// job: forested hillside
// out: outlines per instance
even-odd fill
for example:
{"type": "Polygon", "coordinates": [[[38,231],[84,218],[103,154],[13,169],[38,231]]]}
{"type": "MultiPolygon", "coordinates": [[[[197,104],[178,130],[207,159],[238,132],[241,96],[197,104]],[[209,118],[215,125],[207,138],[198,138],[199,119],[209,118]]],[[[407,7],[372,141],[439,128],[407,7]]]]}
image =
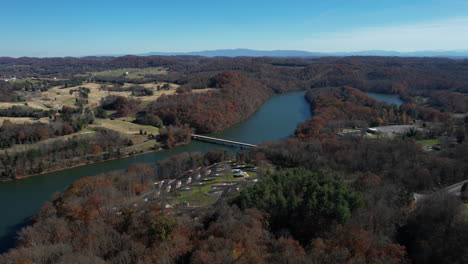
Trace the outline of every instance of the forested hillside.
{"type": "Polygon", "coordinates": [[[125,170],[81,179],[53,197],[18,235],[18,245],[0,257],[0,263],[330,263],[468,263],[467,183],[468,171],[468,61],[439,58],[348,57],[340,58],[209,58],[193,56],[149,57],[126,56],[117,58],[0,58],[0,73],[27,79],[20,81],[0,81],[1,97],[8,99],[8,106],[0,111],[6,119],[1,127],[0,162],[3,177],[14,178],[21,174],[35,173],[84,160],[89,162],[121,157],[121,149],[148,143],[167,149],[190,141],[190,132],[205,133],[222,130],[248,118],[269,98],[275,94],[304,90],[313,116],[297,127],[293,136],[283,141],[267,142],[233,156],[224,151],[212,151],[204,155],[198,153],[180,154],[151,165],[136,164],[125,170]],[[393,94],[403,101],[402,105],[390,104],[374,99],[367,92],[393,94]],[[13,118],[48,119],[47,123],[24,124],[13,118]],[[40,147],[18,152],[23,145],[40,147]],[[88,128],[89,136],[74,134],[88,128]],[[461,182],[458,190],[444,188],[461,182]]]}

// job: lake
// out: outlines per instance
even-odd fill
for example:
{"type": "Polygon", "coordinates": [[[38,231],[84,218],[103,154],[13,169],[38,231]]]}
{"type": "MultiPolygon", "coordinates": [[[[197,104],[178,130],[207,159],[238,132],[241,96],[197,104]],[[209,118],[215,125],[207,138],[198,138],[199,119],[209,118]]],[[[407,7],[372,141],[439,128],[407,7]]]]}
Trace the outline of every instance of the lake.
{"type": "MultiPolygon", "coordinates": [[[[0,184],[0,211],[3,212],[0,221],[0,253],[14,246],[16,232],[26,225],[29,218],[37,213],[39,209],[45,202],[50,200],[54,193],[62,191],[77,179],[87,176],[92,176],[110,171],[128,168],[132,163],[154,163],[175,154],[186,152],[200,152],[204,153],[210,150],[222,148],[232,151],[240,150],[218,145],[193,140],[189,145],[167,150],[116,160],[102,162],[32,177],[0,184]]],[[[210,136],[253,144],[287,138],[292,135],[298,124],[311,117],[310,107],[304,97],[305,92],[293,92],[272,97],[266,102],[249,119],[221,132],[209,134],[210,136]]]]}
{"type": "Polygon", "coordinates": [[[400,98],[398,95],[392,94],[374,93],[372,93],[368,92],[367,95],[377,100],[386,102],[389,104],[395,104],[398,106],[402,105],[404,103],[400,98]]]}

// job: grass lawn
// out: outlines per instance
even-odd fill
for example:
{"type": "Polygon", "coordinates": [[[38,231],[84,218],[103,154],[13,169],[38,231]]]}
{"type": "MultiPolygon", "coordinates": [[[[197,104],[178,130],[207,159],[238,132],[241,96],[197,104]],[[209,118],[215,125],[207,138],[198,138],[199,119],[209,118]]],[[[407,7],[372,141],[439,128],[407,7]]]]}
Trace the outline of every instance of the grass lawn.
{"type": "MultiPolygon", "coordinates": [[[[156,100],[163,95],[174,95],[179,85],[171,83],[169,83],[169,89],[162,89],[158,91],[157,86],[162,86],[167,83],[149,83],[137,84],[152,90],[154,94],[150,96],[132,96],[132,92],[128,91],[109,91],[101,86],[110,86],[106,84],[93,83],[91,82],[72,87],[63,88],[62,86],[56,86],[42,92],[33,94],[29,93],[26,94],[26,100],[28,105],[33,108],[44,109],[55,109],[60,110],[63,106],[76,107],[75,102],[79,95],[79,93],[74,92],[70,94],[72,90],[76,90],[80,87],[88,88],[90,92],[88,95],[88,102],[87,107],[94,108],[99,106],[102,99],[110,95],[129,97],[141,100],[142,104],[142,108],[151,102],[156,100]]],[[[24,105],[24,102],[16,103],[2,102],[0,104],[0,108],[7,108],[13,105],[24,105]]],[[[191,91],[194,93],[202,93],[214,90],[210,88],[200,89],[191,91]]],[[[122,86],[125,88],[135,85],[131,83],[126,83],[122,86]]],[[[152,68],[146,69],[138,69],[140,73],[144,70],[150,72],[152,68]]],[[[129,69],[122,69],[120,70],[115,70],[115,72],[125,72],[129,69]]]]}
{"type": "MultiPolygon", "coordinates": [[[[215,203],[219,197],[218,195],[207,195],[206,193],[213,190],[211,186],[216,184],[220,184],[226,182],[230,182],[243,181],[243,178],[235,178],[233,173],[229,171],[224,173],[219,173],[224,176],[214,177],[206,177],[212,181],[206,182],[202,186],[198,186],[194,185],[190,186],[191,191],[178,191],[176,195],[177,198],[180,202],[187,201],[189,202],[191,206],[203,206],[215,203]]],[[[253,172],[248,172],[249,176],[248,178],[257,178],[257,173],[253,172]]]]}
{"type": "Polygon", "coordinates": [[[217,195],[210,195],[204,194],[207,192],[212,190],[211,186],[211,182],[201,186],[191,186],[192,191],[178,191],[177,199],[181,202],[186,201],[190,202],[190,206],[203,206],[215,203],[218,200],[219,196],[217,195]]]}
{"type": "Polygon", "coordinates": [[[0,150],[0,154],[1,153],[5,151],[12,152],[16,152],[25,151],[31,149],[39,148],[42,144],[48,144],[56,141],[63,140],[74,137],[74,136],[81,137],[87,137],[92,136],[95,132],[95,131],[88,128],[87,128],[75,133],[73,133],[69,135],[52,138],[51,138],[37,142],[33,144],[21,144],[15,145],[12,147],[4,150],[0,150]]]}
{"type": "Polygon", "coordinates": [[[156,142],[154,140],[150,140],[142,143],[127,147],[122,149],[122,151],[126,152],[130,152],[135,151],[135,152],[146,151],[151,149],[155,146],[156,142]]]}
{"type": "Polygon", "coordinates": [[[112,70],[99,72],[95,72],[91,73],[92,75],[101,76],[109,76],[116,77],[123,76],[127,71],[128,73],[127,78],[132,79],[136,79],[143,78],[145,74],[146,75],[151,74],[151,75],[160,74],[167,74],[167,70],[165,68],[161,67],[152,67],[148,68],[127,68],[112,70]]]}
{"type": "Polygon", "coordinates": [[[27,83],[25,82],[35,83],[39,82],[38,80],[28,79],[30,78],[27,78],[23,79],[18,79],[12,82],[15,83],[27,83]]]}
{"type": "Polygon", "coordinates": [[[50,109],[42,104],[40,104],[33,102],[0,102],[0,109],[4,109],[9,108],[13,106],[27,106],[31,108],[34,108],[44,110],[48,110],[50,109]]]}
{"type": "Polygon", "coordinates": [[[424,146],[432,146],[436,145],[440,143],[438,139],[428,139],[426,140],[422,140],[416,141],[420,144],[424,146]]]}
{"type": "Polygon", "coordinates": [[[4,120],[8,120],[15,124],[36,123],[40,122],[43,123],[49,123],[50,121],[51,120],[47,117],[42,118],[38,119],[31,118],[27,117],[0,117],[0,126],[2,126],[4,120]]]}
{"type": "Polygon", "coordinates": [[[468,221],[468,203],[465,203],[463,209],[462,215],[464,216],[466,221],[468,221]]]}
{"type": "MultiPolygon", "coordinates": [[[[141,125],[133,123],[126,121],[115,119],[116,120],[102,119],[96,119],[93,125],[93,126],[98,127],[102,127],[117,131],[118,132],[125,134],[139,134],[140,129],[147,132],[149,134],[157,135],[159,133],[159,129],[157,127],[145,125],[141,125]]],[[[127,120],[132,120],[129,118],[124,118],[127,120]]]]}

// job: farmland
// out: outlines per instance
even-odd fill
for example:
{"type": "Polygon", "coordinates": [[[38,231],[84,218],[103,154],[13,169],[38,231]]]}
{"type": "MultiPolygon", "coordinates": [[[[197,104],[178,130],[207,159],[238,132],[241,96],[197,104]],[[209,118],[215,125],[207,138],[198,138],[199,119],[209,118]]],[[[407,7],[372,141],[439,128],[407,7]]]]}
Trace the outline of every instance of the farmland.
{"type": "Polygon", "coordinates": [[[125,77],[129,79],[139,79],[144,77],[148,75],[156,75],[167,74],[167,69],[162,67],[151,67],[147,68],[126,68],[97,72],[92,72],[88,74],[78,75],[79,76],[96,76],[101,77],[105,76],[118,77],[125,77]]]}

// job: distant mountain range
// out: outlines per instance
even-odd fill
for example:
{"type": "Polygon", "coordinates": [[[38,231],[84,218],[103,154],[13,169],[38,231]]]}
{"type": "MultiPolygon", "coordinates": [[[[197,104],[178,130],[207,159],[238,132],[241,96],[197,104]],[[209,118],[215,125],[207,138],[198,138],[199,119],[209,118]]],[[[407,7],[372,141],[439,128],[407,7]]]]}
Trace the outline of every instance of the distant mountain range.
{"type": "Polygon", "coordinates": [[[189,52],[154,52],[138,54],[132,54],[134,55],[143,56],[162,55],[160,56],[183,55],[201,56],[212,57],[239,57],[243,56],[248,57],[311,57],[338,56],[387,56],[410,57],[437,57],[460,58],[468,58],[468,50],[438,51],[426,51],[402,52],[379,50],[375,50],[351,52],[339,52],[331,53],[313,52],[297,50],[273,50],[269,51],[246,49],[220,49],[218,50],[212,50],[189,52]]]}

